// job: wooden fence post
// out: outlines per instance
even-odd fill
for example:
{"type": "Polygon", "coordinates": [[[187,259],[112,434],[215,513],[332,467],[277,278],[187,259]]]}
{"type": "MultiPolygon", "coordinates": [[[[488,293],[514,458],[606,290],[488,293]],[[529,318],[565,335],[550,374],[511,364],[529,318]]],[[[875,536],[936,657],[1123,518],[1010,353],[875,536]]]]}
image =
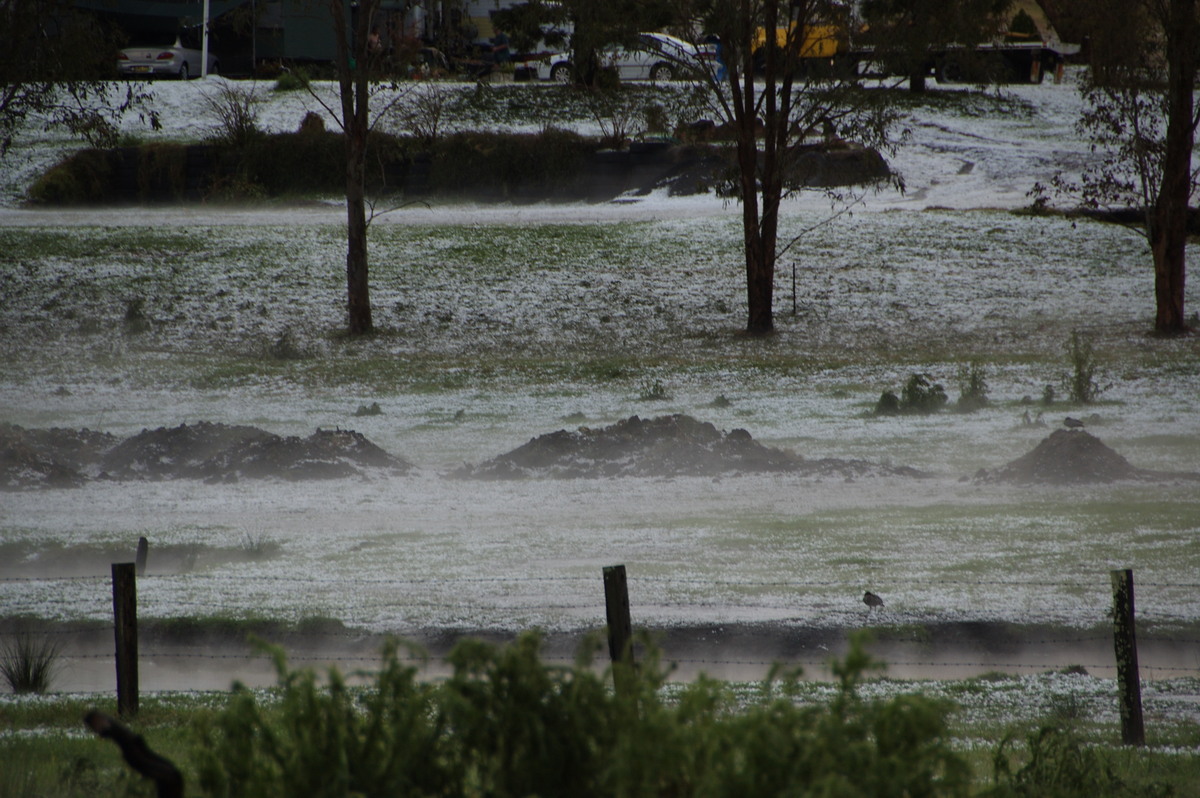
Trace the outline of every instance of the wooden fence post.
{"type": "Polygon", "coordinates": [[[140,577],[144,574],[146,566],[148,554],[148,540],[144,535],[139,538],[136,554],[136,575],[140,577]]]}
{"type": "Polygon", "coordinates": [[[1140,687],[1140,681],[1135,631],[1135,614],[1133,574],[1132,570],[1112,570],[1111,575],[1113,591],[1113,621],[1114,643],[1117,671],[1119,707],[1122,726],[1122,740],[1125,745],[1145,746],[1145,736],[1140,687]]]}
{"type": "Polygon", "coordinates": [[[617,565],[603,568],[610,656],[613,664],[614,686],[619,694],[629,694],[631,685],[630,681],[634,664],[632,648],[632,628],[625,565],[617,565]]]}
{"type": "Polygon", "coordinates": [[[115,645],[116,649],[117,705],[118,714],[125,717],[133,717],[138,712],[138,674],[136,596],[136,563],[112,563],[112,575],[115,645]]]}

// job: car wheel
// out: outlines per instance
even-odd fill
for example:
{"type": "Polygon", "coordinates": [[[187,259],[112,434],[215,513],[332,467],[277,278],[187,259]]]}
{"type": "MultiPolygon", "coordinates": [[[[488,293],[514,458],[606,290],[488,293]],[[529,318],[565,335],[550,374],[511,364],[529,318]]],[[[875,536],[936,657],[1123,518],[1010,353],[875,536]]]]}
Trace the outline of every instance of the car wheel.
{"type": "Polygon", "coordinates": [[[181,65],[178,75],[179,80],[183,81],[187,81],[189,78],[189,70],[186,62],[181,65]]]}
{"type": "Polygon", "coordinates": [[[219,66],[220,66],[218,61],[214,61],[207,74],[214,75],[219,75],[219,66]]]}
{"type": "Polygon", "coordinates": [[[650,72],[650,79],[655,82],[662,81],[669,81],[674,80],[674,70],[670,65],[660,63],[653,66],[650,72]]]}
{"type": "Polygon", "coordinates": [[[566,83],[570,81],[571,74],[571,68],[569,64],[565,63],[559,63],[554,66],[551,71],[550,76],[551,81],[561,83],[566,83]]]}

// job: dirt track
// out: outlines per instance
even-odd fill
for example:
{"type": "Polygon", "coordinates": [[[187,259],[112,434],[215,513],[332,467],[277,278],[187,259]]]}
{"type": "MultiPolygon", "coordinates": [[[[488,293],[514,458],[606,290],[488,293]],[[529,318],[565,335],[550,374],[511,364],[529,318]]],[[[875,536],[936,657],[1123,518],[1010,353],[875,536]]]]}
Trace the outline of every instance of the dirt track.
{"type": "MultiPolygon", "coordinates": [[[[869,650],[888,665],[885,674],[890,678],[910,680],[967,678],[991,672],[1027,674],[1083,665],[1091,677],[1115,678],[1112,642],[1102,631],[971,623],[938,625],[918,630],[881,630],[869,650]]],[[[663,651],[663,662],[673,664],[672,679],[691,680],[701,673],[720,679],[751,681],[764,678],[773,662],[802,666],[806,680],[830,680],[827,663],[847,649],[847,630],[802,628],[778,624],[728,624],[647,630],[663,651]]],[[[140,642],[139,682],[143,691],[226,690],[235,679],[251,687],[275,684],[271,662],[236,635],[144,636],[140,642]]],[[[322,671],[331,665],[346,673],[375,668],[386,635],[359,634],[349,631],[327,635],[284,634],[272,640],[285,648],[293,665],[322,671]]],[[[115,690],[111,630],[101,628],[73,637],[63,651],[67,665],[56,683],[57,690],[75,692],[115,690]]],[[[1195,666],[1193,649],[1170,639],[1144,635],[1138,639],[1142,678],[1172,678],[1195,666]]],[[[513,638],[507,634],[433,630],[405,636],[423,647],[431,657],[421,671],[428,679],[447,675],[444,657],[460,637],[472,636],[503,644],[513,638]]],[[[581,633],[547,634],[543,659],[556,664],[570,664],[587,636],[581,633]]],[[[608,651],[601,645],[595,659],[602,667],[608,651]]]]}

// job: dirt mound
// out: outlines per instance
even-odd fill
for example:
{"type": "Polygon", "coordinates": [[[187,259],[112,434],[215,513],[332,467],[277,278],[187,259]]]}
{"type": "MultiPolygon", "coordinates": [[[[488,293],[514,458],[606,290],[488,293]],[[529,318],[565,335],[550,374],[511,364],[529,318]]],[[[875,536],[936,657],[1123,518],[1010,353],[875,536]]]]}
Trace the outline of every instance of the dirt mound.
{"type": "Polygon", "coordinates": [[[0,490],[14,490],[42,487],[68,487],[81,485],[87,478],[81,470],[98,462],[105,451],[112,447],[118,440],[115,436],[86,429],[70,430],[56,428],[27,430],[17,425],[0,423],[0,490]]]}
{"type": "Polygon", "coordinates": [[[384,469],[397,474],[407,473],[413,466],[376,446],[359,433],[347,430],[318,430],[307,438],[279,436],[254,427],[201,422],[191,425],[147,430],[123,440],[111,435],[87,430],[25,430],[14,425],[0,425],[0,489],[15,490],[43,487],[67,487],[80,485],[92,479],[133,480],[200,479],[210,482],[233,482],[243,478],[321,479],[360,476],[365,468],[384,469]]]}
{"type": "Polygon", "coordinates": [[[1065,484],[1103,483],[1143,478],[1157,475],[1135,468],[1128,461],[1097,438],[1083,430],[1057,430],[1038,444],[1034,450],[1000,468],[978,475],[981,480],[999,482],[1065,484]]]}
{"type": "Polygon", "coordinates": [[[107,476],[118,479],[160,479],[193,478],[212,482],[251,478],[277,477],[291,480],[337,478],[358,475],[364,467],[383,468],[402,473],[412,468],[410,464],[385,452],[358,433],[346,430],[319,430],[307,438],[277,436],[257,428],[201,422],[195,425],[146,430],[122,442],[105,455],[102,465],[107,476]]]}
{"type": "Polygon", "coordinates": [[[515,479],[532,477],[569,478],[590,478],[628,476],[649,477],[711,475],[744,472],[782,472],[845,477],[898,474],[920,476],[914,469],[895,469],[861,461],[807,460],[791,452],[758,444],[744,428],[724,433],[711,424],[680,413],[646,420],[634,416],[602,429],[581,427],[574,431],[561,430],[536,437],[517,449],[476,466],[466,465],[453,473],[453,477],[480,479],[515,479]]]}

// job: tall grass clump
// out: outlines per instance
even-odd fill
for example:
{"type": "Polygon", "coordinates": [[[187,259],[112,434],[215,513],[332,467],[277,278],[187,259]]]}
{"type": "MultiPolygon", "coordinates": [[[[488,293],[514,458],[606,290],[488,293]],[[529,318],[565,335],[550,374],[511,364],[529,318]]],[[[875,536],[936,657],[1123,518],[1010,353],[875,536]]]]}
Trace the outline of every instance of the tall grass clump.
{"type": "Polygon", "coordinates": [[[700,678],[668,698],[662,689],[667,675],[653,648],[617,692],[591,661],[597,647],[586,648],[572,667],[543,664],[540,637],[530,634],[503,648],[477,640],[460,643],[448,658],[454,673],[440,684],[420,683],[415,668],[401,663],[395,643],[384,648],[382,668],[368,688],[352,689],[335,669],[322,687],[311,671],[290,671],[281,653],[274,653],[281,691],[277,701],[264,704],[254,692],[239,690],[225,709],[204,723],[196,762],[200,791],[210,796],[450,796],[779,795],[784,794],[966,796],[970,782],[966,762],[950,749],[946,723],[949,705],[913,695],[867,701],[856,690],[871,662],[857,643],[836,669],[840,682],[836,699],[828,705],[800,705],[795,698],[798,674],[780,674],[764,683],[758,699],[743,707],[724,683],[700,678]]]}
{"type": "Polygon", "coordinates": [[[1090,404],[1096,401],[1103,389],[1098,380],[1099,369],[1091,339],[1078,331],[1073,331],[1065,346],[1068,363],[1072,373],[1063,380],[1071,401],[1077,404],[1090,404]]]}
{"type": "Polygon", "coordinates": [[[973,361],[968,364],[961,364],[957,372],[956,379],[960,394],[955,407],[958,412],[972,412],[985,408],[989,405],[986,367],[982,362],[973,361]]]}
{"type": "Polygon", "coordinates": [[[45,639],[35,640],[30,634],[19,634],[0,645],[0,673],[14,693],[44,693],[48,691],[61,664],[59,644],[45,639]]]}
{"type": "Polygon", "coordinates": [[[1140,782],[1136,784],[1123,782],[1106,753],[1082,740],[1076,732],[1059,726],[1046,725],[1027,735],[1022,751],[1014,736],[1007,736],[997,748],[993,760],[993,788],[983,794],[988,798],[1126,798],[1138,796],[1164,796],[1174,794],[1167,786],[1140,782]]]}

